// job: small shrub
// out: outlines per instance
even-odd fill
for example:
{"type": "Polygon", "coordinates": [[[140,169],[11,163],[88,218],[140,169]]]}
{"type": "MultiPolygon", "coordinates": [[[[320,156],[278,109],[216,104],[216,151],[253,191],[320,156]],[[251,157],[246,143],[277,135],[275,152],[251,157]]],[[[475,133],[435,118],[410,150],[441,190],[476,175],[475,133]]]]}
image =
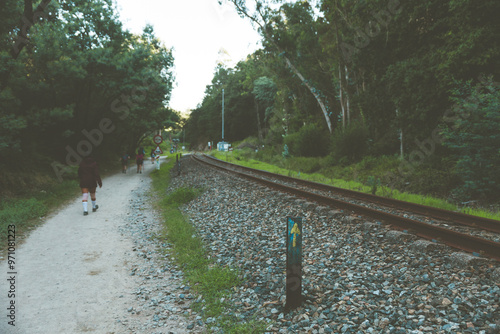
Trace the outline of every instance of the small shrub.
{"type": "Polygon", "coordinates": [[[440,169],[432,168],[428,166],[421,166],[405,178],[407,184],[405,189],[413,193],[422,194],[437,195],[445,197],[448,196],[452,189],[459,181],[458,176],[445,167],[440,169]]]}
{"type": "Polygon", "coordinates": [[[329,142],[328,135],[323,131],[322,131],[313,124],[309,124],[304,126],[297,132],[289,135],[284,139],[285,143],[291,151],[292,154],[296,156],[311,157],[319,157],[324,156],[328,153],[329,147],[329,142]]]}
{"type": "Polygon", "coordinates": [[[400,148],[399,134],[393,130],[391,131],[387,131],[383,136],[373,143],[371,149],[371,153],[377,156],[382,155],[391,155],[399,152],[400,148]]]}
{"type": "Polygon", "coordinates": [[[199,193],[199,191],[195,189],[182,187],[177,189],[167,197],[165,199],[165,203],[168,204],[173,204],[180,205],[188,203],[197,197],[199,193]]]}
{"type": "Polygon", "coordinates": [[[367,127],[362,123],[358,122],[354,122],[344,129],[337,129],[333,137],[333,153],[337,160],[342,163],[353,162],[359,161],[365,154],[368,148],[368,139],[369,133],[367,127]]]}
{"type": "Polygon", "coordinates": [[[374,175],[367,178],[367,184],[370,188],[371,186],[371,192],[374,196],[376,194],[378,187],[382,186],[381,185],[381,182],[379,178],[375,179],[374,175]]]}

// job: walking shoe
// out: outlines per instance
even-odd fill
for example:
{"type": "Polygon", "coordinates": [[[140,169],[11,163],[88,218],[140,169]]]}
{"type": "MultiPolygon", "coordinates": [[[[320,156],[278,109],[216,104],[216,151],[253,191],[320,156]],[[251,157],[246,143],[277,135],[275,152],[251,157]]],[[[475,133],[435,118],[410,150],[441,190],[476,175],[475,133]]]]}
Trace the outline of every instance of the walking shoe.
{"type": "Polygon", "coordinates": [[[88,215],[88,211],[84,211],[83,214],[84,216],[88,215]]]}
{"type": "Polygon", "coordinates": [[[92,209],[92,212],[96,212],[99,207],[100,206],[96,205],[95,208],[92,209]]]}

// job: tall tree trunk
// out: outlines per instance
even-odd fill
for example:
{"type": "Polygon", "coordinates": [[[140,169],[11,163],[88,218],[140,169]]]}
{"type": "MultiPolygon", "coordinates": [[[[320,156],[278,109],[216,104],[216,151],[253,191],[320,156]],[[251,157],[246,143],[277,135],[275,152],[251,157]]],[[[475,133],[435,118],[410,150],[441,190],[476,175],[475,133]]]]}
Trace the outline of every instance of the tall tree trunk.
{"type": "Polygon", "coordinates": [[[348,126],[350,123],[350,102],[348,90],[349,74],[347,65],[345,65],[345,70],[346,88],[346,106],[347,122],[348,126]]]}
{"type": "Polygon", "coordinates": [[[342,125],[343,129],[345,129],[346,123],[346,116],[343,98],[343,86],[342,81],[343,83],[343,78],[341,70],[341,65],[339,61],[339,94],[341,107],[342,115],[342,125]]]}
{"type": "Polygon", "coordinates": [[[339,94],[342,113],[342,124],[344,131],[350,120],[349,100],[348,91],[347,93],[348,81],[347,66],[343,60],[341,46],[340,48],[342,42],[337,23],[336,19],[334,23],[335,24],[335,28],[337,47],[338,53],[339,75],[339,94]],[[344,73],[342,73],[342,65],[344,65],[344,73]],[[346,100],[344,102],[344,91],[346,100]],[[344,78],[345,80],[345,86],[344,83],[344,78]]]}
{"type": "MultiPolygon", "coordinates": [[[[404,158],[404,147],[403,134],[403,130],[400,124],[400,130],[399,128],[400,134],[399,138],[400,140],[400,159],[403,160],[404,158]]],[[[397,108],[396,110],[396,114],[398,118],[399,115],[399,112],[397,108]]]]}
{"type": "Polygon", "coordinates": [[[264,141],[263,140],[263,137],[261,125],[260,119],[259,108],[259,104],[257,99],[254,99],[254,103],[257,120],[258,136],[260,142],[264,141]]]}
{"type": "Polygon", "coordinates": [[[403,131],[401,127],[400,132],[400,157],[402,161],[404,158],[404,147],[403,143],[404,145],[403,138],[403,131]]]}

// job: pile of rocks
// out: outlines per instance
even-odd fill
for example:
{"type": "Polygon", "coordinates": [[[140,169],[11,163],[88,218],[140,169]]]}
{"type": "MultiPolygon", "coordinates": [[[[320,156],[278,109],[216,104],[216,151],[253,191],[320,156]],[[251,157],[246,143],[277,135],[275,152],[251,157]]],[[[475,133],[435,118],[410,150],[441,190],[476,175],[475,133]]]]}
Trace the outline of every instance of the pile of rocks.
{"type": "Polygon", "coordinates": [[[497,262],[472,257],[442,245],[421,240],[405,233],[391,231],[379,222],[369,222],[362,218],[329,208],[323,208],[217,171],[210,170],[186,157],[182,161],[183,175],[173,177],[170,192],[179,187],[204,188],[203,194],[182,208],[196,227],[210,255],[217,264],[234,268],[240,272],[243,283],[233,292],[231,303],[235,306],[229,311],[243,322],[253,319],[268,322],[268,332],[298,333],[500,333],[500,270],[497,262]],[[285,232],[287,216],[303,217],[303,306],[285,314],[285,232]]]}

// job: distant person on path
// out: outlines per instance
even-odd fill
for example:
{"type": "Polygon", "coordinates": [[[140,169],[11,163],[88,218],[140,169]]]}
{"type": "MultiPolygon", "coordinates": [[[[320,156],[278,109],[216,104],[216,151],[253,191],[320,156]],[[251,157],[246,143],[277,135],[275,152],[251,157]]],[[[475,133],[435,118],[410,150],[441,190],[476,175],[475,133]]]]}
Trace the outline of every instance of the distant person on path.
{"type": "Polygon", "coordinates": [[[142,173],[143,166],[144,154],[144,150],[141,148],[140,148],[136,156],[137,169],[137,173],[142,173]]]}
{"type": "Polygon", "coordinates": [[[151,149],[151,151],[150,155],[152,164],[154,164],[155,160],[155,149],[151,149]]]}
{"type": "Polygon", "coordinates": [[[120,157],[122,164],[122,173],[126,173],[127,172],[128,162],[130,160],[130,156],[125,152],[123,152],[121,158],[120,157]]]}
{"type": "Polygon", "coordinates": [[[82,193],[83,212],[84,216],[88,215],[88,202],[89,192],[92,202],[92,211],[95,212],[99,207],[96,203],[96,189],[98,184],[100,189],[102,186],[102,181],[99,172],[98,166],[96,161],[92,157],[88,156],[81,162],[78,170],[78,174],[80,181],[80,186],[82,193]]]}

